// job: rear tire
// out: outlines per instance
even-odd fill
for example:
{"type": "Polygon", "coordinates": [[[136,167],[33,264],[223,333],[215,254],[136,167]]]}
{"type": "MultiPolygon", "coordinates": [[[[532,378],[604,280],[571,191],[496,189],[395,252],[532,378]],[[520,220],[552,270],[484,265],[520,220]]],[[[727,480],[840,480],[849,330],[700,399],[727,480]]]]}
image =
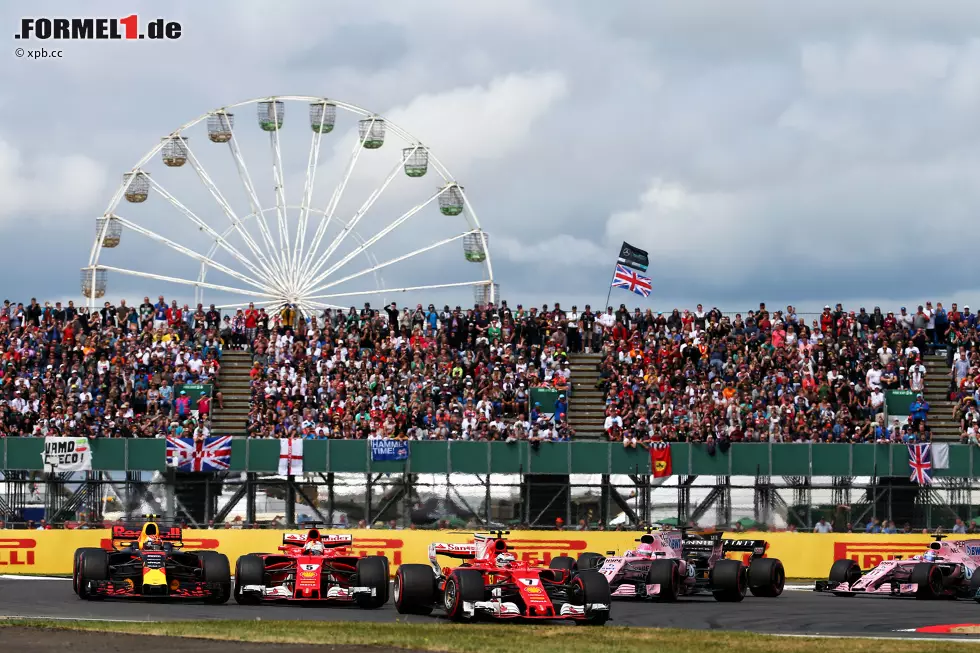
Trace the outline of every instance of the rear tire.
{"type": "Polygon", "coordinates": [[[551,569],[560,570],[564,570],[569,573],[568,578],[574,575],[577,569],[577,565],[575,560],[569,556],[558,556],[550,560],[549,567],[551,569]]]}
{"type": "Polygon", "coordinates": [[[720,602],[739,602],[744,599],[748,588],[748,579],[747,568],[738,560],[721,559],[717,561],[711,570],[709,581],[712,593],[715,599],[720,602]]]}
{"type": "Polygon", "coordinates": [[[265,587],[265,563],[263,558],[253,553],[239,558],[236,564],[234,599],[239,605],[254,605],[260,602],[262,598],[242,593],[242,588],[247,585],[257,585],[265,587]]]}
{"type": "Polygon", "coordinates": [[[387,559],[382,556],[370,556],[359,559],[356,566],[357,580],[357,586],[368,587],[374,589],[374,595],[356,595],[355,600],[358,606],[364,609],[378,609],[387,602],[388,572],[387,559]]]}
{"type": "Polygon", "coordinates": [[[575,621],[576,625],[597,626],[605,625],[609,618],[609,606],[611,602],[611,593],[607,579],[595,569],[586,569],[579,573],[572,581],[572,603],[576,605],[587,606],[591,604],[604,604],[608,608],[599,610],[592,610],[587,612],[584,619],[575,621]]]}
{"type": "Polygon", "coordinates": [[[780,560],[771,558],[756,558],[751,560],[748,570],[749,589],[754,596],[774,598],[782,594],[785,584],[785,570],[780,560]]]}
{"type": "Polygon", "coordinates": [[[579,555],[576,564],[576,570],[579,571],[591,569],[597,569],[602,566],[606,556],[592,552],[586,552],[579,555]]]}
{"type": "Polygon", "coordinates": [[[78,595],[82,600],[100,600],[104,597],[97,595],[93,595],[88,592],[87,585],[89,581],[103,581],[108,580],[108,553],[101,549],[88,549],[83,551],[79,558],[78,595]]]}
{"type": "Polygon", "coordinates": [[[435,578],[432,567],[421,564],[402,564],[396,572],[394,582],[394,603],[398,614],[426,615],[431,614],[436,599],[435,578]]]}
{"type": "Polygon", "coordinates": [[[917,599],[928,600],[936,599],[941,597],[943,592],[943,578],[941,569],[932,563],[926,562],[922,562],[915,565],[910,576],[909,582],[918,586],[915,595],[917,599]]]}
{"type": "Polygon", "coordinates": [[[83,554],[88,551],[93,551],[98,552],[104,550],[100,548],[88,547],[86,548],[80,548],[75,550],[73,561],[73,574],[72,572],[73,589],[74,593],[79,594],[79,585],[80,559],[83,554]]]}
{"type": "Polygon", "coordinates": [[[681,581],[678,562],[670,559],[652,560],[646,578],[646,584],[660,584],[660,593],[654,598],[666,602],[672,602],[677,600],[680,590],[681,581]]]}
{"type": "Polygon", "coordinates": [[[443,596],[443,605],[449,618],[454,621],[459,622],[469,621],[471,617],[466,616],[462,609],[465,602],[485,601],[486,591],[483,575],[480,571],[472,569],[457,569],[450,575],[445,584],[443,596]]]}
{"type": "Polygon", "coordinates": [[[226,555],[213,551],[202,551],[197,553],[203,573],[203,580],[209,583],[218,583],[220,587],[209,595],[205,602],[213,604],[223,604],[228,602],[231,594],[231,581],[230,564],[226,555]]]}

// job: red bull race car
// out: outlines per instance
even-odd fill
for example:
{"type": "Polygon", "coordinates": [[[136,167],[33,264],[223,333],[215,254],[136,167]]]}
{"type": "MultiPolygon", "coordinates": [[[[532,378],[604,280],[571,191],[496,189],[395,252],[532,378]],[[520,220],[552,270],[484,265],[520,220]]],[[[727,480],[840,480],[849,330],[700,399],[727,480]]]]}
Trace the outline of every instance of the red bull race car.
{"type": "Polygon", "coordinates": [[[361,608],[372,609],[383,607],[389,597],[389,563],[385,556],[359,557],[352,552],[353,538],[351,534],[323,534],[315,527],[304,533],[285,533],[278,553],[254,553],[239,557],[236,567],[235,601],[243,605],[274,601],[315,601],[352,602],[361,608]]]}
{"type": "Polygon", "coordinates": [[[980,539],[953,541],[944,541],[945,535],[936,535],[924,553],[907,559],[899,557],[883,561],[874,568],[863,572],[857,562],[851,559],[841,559],[834,562],[827,581],[818,581],[814,590],[830,592],[836,596],[852,597],[859,595],[904,596],[914,596],[919,599],[964,598],[980,601],[980,539]]]}
{"type": "Polygon", "coordinates": [[[741,602],[749,590],[754,596],[775,597],[782,593],[785,582],[784,567],[778,559],[764,557],[768,543],[760,540],[730,540],[715,536],[696,536],[680,530],[651,531],[637,539],[638,545],[618,556],[613,552],[604,555],[589,552],[581,554],[575,564],[576,569],[597,569],[608,581],[613,598],[633,598],[672,601],[683,595],[710,594],[719,602],[741,602]],[[750,553],[748,566],[741,561],[725,558],[728,552],[750,553]]]}
{"type": "Polygon", "coordinates": [[[225,555],[214,551],[182,551],[182,530],[177,527],[162,527],[152,520],[140,526],[114,526],[111,530],[112,551],[99,548],[80,548],[74,553],[73,574],[73,590],[83,600],[115,598],[189,599],[218,604],[227,602],[231,593],[230,563],[225,555]]]}
{"type": "Polygon", "coordinates": [[[596,570],[572,571],[572,559],[563,556],[553,559],[549,568],[518,560],[510,550],[504,537],[506,530],[489,534],[475,534],[470,544],[433,543],[429,548],[430,565],[418,564],[404,564],[399,567],[394,580],[394,601],[397,611],[402,614],[428,615],[435,609],[443,610],[451,620],[465,622],[477,619],[570,620],[582,625],[603,625],[610,617],[610,591],[606,579],[596,570]],[[455,568],[441,565],[438,557],[454,558],[461,561],[455,568]]]}

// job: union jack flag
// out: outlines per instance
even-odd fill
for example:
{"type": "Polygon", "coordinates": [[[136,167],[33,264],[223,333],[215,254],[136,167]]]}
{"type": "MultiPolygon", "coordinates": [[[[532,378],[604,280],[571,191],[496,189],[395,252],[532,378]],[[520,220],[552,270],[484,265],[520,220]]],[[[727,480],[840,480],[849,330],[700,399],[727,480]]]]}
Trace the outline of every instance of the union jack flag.
{"type": "Polygon", "coordinates": [[[635,271],[617,263],[612,284],[612,288],[622,288],[644,297],[648,297],[652,290],[652,282],[651,278],[642,276],[635,271]]]}
{"type": "Polygon", "coordinates": [[[931,444],[928,443],[908,444],[910,470],[911,469],[910,479],[920,485],[931,485],[932,481],[931,475],[932,469],[931,444]]]}
{"type": "Polygon", "coordinates": [[[232,448],[232,436],[210,437],[195,442],[194,438],[179,438],[167,436],[167,457],[169,466],[176,467],[179,471],[206,472],[227,471],[230,465],[232,448]]]}

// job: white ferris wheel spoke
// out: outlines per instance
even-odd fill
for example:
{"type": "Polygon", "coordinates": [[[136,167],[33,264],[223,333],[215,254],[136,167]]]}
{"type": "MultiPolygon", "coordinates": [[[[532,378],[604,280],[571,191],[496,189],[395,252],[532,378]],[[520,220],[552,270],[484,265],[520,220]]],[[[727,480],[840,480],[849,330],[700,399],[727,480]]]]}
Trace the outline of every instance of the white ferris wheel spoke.
{"type": "MultiPolygon", "coordinates": [[[[294,277],[289,249],[289,237],[288,226],[285,208],[285,195],[281,150],[279,135],[280,127],[270,131],[270,142],[272,153],[277,221],[278,227],[279,250],[287,281],[291,281],[294,277]]],[[[282,118],[278,115],[279,103],[273,100],[270,105],[276,124],[281,125],[282,118]]]]}
{"type": "Polygon", "coordinates": [[[157,182],[151,178],[148,178],[151,186],[156,192],[162,196],[203,231],[216,240],[220,247],[234,257],[252,272],[256,276],[267,282],[271,282],[259,269],[220,234],[192,211],[180,202],[157,182]]]}
{"type": "MultiPolygon", "coordinates": [[[[300,213],[294,248],[293,258],[296,263],[296,281],[298,286],[303,269],[304,252],[309,216],[312,206],[312,200],[323,132],[319,129],[314,129],[309,153],[304,186],[303,197],[301,202],[300,213]]],[[[326,103],[322,103],[325,112],[326,103]]]]}
{"type": "Polygon", "coordinates": [[[305,293],[316,286],[363,251],[374,244],[438,198],[443,191],[440,189],[421,204],[417,205],[397,218],[391,223],[351,252],[324,272],[320,274],[302,288],[301,292],[305,293]]]}
{"type": "MultiPolygon", "coordinates": [[[[334,191],[327,207],[321,216],[320,220],[308,251],[302,262],[302,266],[304,270],[309,268],[320,246],[349,181],[362,151],[365,138],[370,132],[370,127],[362,138],[359,133],[349,160],[341,183],[334,191]]],[[[371,128],[375,122],[372,117],[371,128]]],[[[307,280],[313,275],[307,275],[307,280]]]]}
{"type": "Polygon", "coordinates": [[[389,266],[422,254],[437,248],[459,240],[472,233],[478,233],[473,231],[460,234],[437,242],[397,257],[337,280],[331,282],[325,285],[307,291],[313,293],[321,292],[346,282],[389,266]]]}
{"type": "Polygon", "coordinates": [[[129,269],[103,265],[99,264],[96,269],[166,282],[204,288],[231,293],[254,297],[261,297],[276,298],[275,294],[208,283],[180,278],[141,272],[129,269]]]}
{"type": "Polygon", "coordinates": [[[234,160],[239,177],[245,189],[253,214],[257,216],[257,224],[266,246],[266,253],[268,258],[273,261],[275,266],[279,271],[281,277],[285,282],[285,270],[278,253],[266,220],[246,163],[242,155],[233,131],[228,144],[234,160]]]}
{"type": "Polygon", "coordinates": [[[272,290],[268,285],[234,270],[202,254],[196,252],[169,239],[115,214],[114,219],[118,220],[120,224],[135,232],[147,237],[174,250],[208,266],[218,270],[243,282],[264,291],[272,290]]]}
{"type": "Polygon", "coordinates": [[[410,292],[414,291],[483,285],[487,284],[486,280],[438,284],[426,285],[379,290],[360,291],[310,296],[306,298],[307,300],[328,299],[342,297],[362,296],[392,293],[410,292]]]}
{"type": "MultiPolygon", "coordinates": [[[[258,264],[266,274],[268,279],[278,278],[278,271],[273,268],[267,260],[265,254],[248,231],[244,221],[235,212],[192,151],[186,139],[181,136],[177,135],[186,151],[189,162],[205,186],[231,222],[234,229],[242,238],[245,243],[256,258],[258,264]]],[[[228,233],[223,234],[226,238],[228,233]]]]}
{"type": "MultiPolygon", "coordinates": [[[[315,277],[333,254],[359,222],[403,169],[404,161],[407,157],[403,156],[403,160],[395,165],[389,173],[380,187],[374,190],[345,228],[340,231],[307,275],[308,278],[315,277]]],[[[412,154],[419,149],[420,145],[416,144],[413,149],[412,154]]]]}

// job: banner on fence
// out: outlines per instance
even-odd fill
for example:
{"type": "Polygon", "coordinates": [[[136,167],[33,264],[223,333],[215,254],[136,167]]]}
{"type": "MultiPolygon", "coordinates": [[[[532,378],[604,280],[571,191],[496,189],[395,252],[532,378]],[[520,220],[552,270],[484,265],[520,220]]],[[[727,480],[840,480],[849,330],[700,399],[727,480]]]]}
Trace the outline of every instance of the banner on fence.
{"type": "Polygon", "coordinates": [[[371,457],[372,461],[403,461],[409,459],[409,447],[407,442],[403,441],[387,439],[377,439],[371,441],[371,457]]]}
{"type": "Polygon", "coordinates": [[[42,454],[42,460],[44,467],[44,471],[50,473],[88,471],[92,471],[92,451],[88,438],[58,437],[46,437],[42,454]]]}

